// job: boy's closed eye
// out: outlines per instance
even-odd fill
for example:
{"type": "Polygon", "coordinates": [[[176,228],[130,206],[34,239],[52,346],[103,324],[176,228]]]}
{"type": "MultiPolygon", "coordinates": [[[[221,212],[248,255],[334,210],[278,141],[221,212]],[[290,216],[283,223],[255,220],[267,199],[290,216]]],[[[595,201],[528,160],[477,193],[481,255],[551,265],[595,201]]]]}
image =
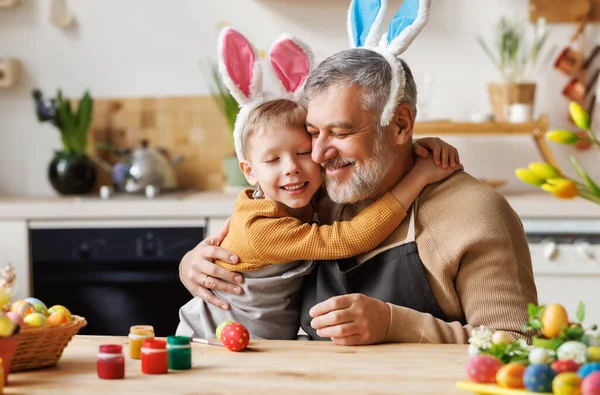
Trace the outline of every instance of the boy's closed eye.
{"type": "Polygon", "coordinates": [[[280,158],[270,158],[263,161],[266,163],[274,163],[280,158]]]}
{"type": "Polygon", "coordinates": [[[308,150],[310,151],[298,152],[299,157],[300,156],[305,155],[310,155],[312,152],[312,150],[308,150]]]}

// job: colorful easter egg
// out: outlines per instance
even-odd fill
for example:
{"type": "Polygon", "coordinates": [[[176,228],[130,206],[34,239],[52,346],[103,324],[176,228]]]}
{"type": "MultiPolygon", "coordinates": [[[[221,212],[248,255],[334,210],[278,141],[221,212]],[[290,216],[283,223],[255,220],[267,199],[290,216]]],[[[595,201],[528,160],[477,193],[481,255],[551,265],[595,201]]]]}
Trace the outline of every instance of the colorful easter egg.
{"type": "Polygon", "coordinates": [[[518,362],[511,362],[501,367],[498,371],[496,375],[496,381],[497,385],[507,388],[524,388],[523,378],[523,374],[527,366],[522,363],[518,362]]]}
{"type": "Polygon", "coordinates": [[[542,347],[533,347],[530,351],[528,358],[531,364],[550,364],[554,359],[554,353],[552,350],[542,347]]]}
{"type": "Polygon", "coordinates": [[[36,312],[46,315],[48,315],[48,311],[47,307],[43,302],[38,299],[32,297],[28,297],[30,298],[23,299],[28,302],[34,306],[36,312]]]}
{"type": "Polygon", "coordinates": [[[19,314],[15,312],[10,311],[6,313],[6,315],[14,324],[23,325],[24,323],[23,319],[19,314]]]}
{"type": "Polygon", "coordinates": [[[511,338],[509,334],[507,332],[501,331],[497,331],[493,333],[492,338],[492,343],[495,344],[508,344],[511,342],[511,338]]]}
{"type": "Polygon", "coordinates": [[[600,347],[596,346],[591,346],[593,347],[588,347],[588,361],[591,362],[600,362],[600,347]]]}
{"type": "Polygon", "coordinates": [[[50,326],[54,326],[64,324],[70,322],[71,320],[68,313],[64,311],[59,310],[54,312],[48,316],[46,321],[46,325],[50,326]]]}
{"type": "Polygon", "coordinates": [[[546,306],[543,311],[541,319],[542,325],[542,332],[546,338],[553,338],[558,336],[564,329],[569,324],[567,312],[563,306],[555,303],[546,306]]]}
{"type": "Polygon", "coordinates": [[[48,309],[48,314],[50,315],[55,312],[58,311],[62,311],[66,312],[69,318],[69,321],[72,321],[72,315],[70,311],[65,307],[61,305],[54,305],[48,309]]]}
{"type": "Polygon", "coordinates": [[[40,313],[35,312],[30,314],[29,314],[23,319],[25,324],[36,327],[44,326],[46,321],[46,316],[40,313]]]}
{"type": "Polygon", "coordinates": [[[28,315],[34,312],[35,312],[35,308],[28,302],[24,300],[18,300],[13,303],[10,310],[20,315],[24,318],[28,315]]]}
{"type": "Polygon", "coordinates": [[[581,390],[582,395],[600,395],[600,372],[595,372],[590,374],[585,378],[584,378],[582,383],[581,390]]]}
{"type": "Polygon", "coordinates": [[[489,355],[481,354],[483,355],[477,355],[470,358],[467,363],[467,375],[470,381],[477,383],[496,383],[496,375],[502,366],[502,362],[498,359],[489,355]]]}
{"type": "Polygon", "coordinates": [[[12,335],[14,331],[15,327],[15,325],[5,314],[0,312],[0,338],[4,337],[8,337],[12,335]]]}
{"type": "Polygon", "coordinates": [[[242,325],[238,323],[231,323],[224,327],[221,333],[221,340],[223,344],[227,348],[232,351],[241,351],[245,349],[249,343],[250,339],[250,335],[247,329],[242,325]]]}
{"type": "Polygon", "coordinates": [[[218,341],[221,341],[221,335],[222,331],[225,326],[230,324],[234,322],[230,320],[227,320],[222,322],[217,326],[216,331],[216,337],[218,341]]]}
{"type": "Polygon", "coordinates": [[[541,364],[532,364],[526,368],[523,378],[525,386],[528,390],[535,392],[552,392],[552,382],[556,375],[549,365],[541,364]]]}
{"type": "Polygon", "coordinates": [[[587,347],[584,343],[575,341],[568,341],[561,345],[557,350],[557,356],[559,360],[573,360],[581,365],[587,361],[588,352],[587,347]]]}
{"type": "Polygon", "coordinates": [[[581,366],[581,365],[572,360],[557,360],[551,364],[552,369],[558,374],[560,373],[569,372],[577,372],[581,366]]]}
{"type": "Polygon", "coordinates": [[[577,375],[577,373],[571,372],[565,372],[557,375],[554,379],[552,383],[552,391],[554,395],[580,395],[581,393],[580,386],[581,388],[582,378],[577,375]]]}
{"type": "Polygon", "coordinates": [[[584,364],[578,371],[578,375],[582,378],[584,378],[588,375],[595,372],[599,372],[600,370],[600,362],[589,362],[591,363],[584,364]]]}

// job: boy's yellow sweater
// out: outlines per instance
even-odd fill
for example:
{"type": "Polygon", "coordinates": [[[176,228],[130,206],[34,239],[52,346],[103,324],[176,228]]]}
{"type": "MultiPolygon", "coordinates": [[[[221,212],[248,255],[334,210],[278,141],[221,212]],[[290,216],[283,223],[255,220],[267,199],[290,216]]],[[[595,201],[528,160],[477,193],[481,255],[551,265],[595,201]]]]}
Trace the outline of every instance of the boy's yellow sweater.
{"type": "Polygon", "coordinates": [[[279,264],[297,260],[324,260],[349,258],[370,251],[383,242],[400,224],[407,215],[406,211],[391,193],[387,193],[349,221],[335,222],[331,225],[309,224],[313,210],[308,210],[306,217],[299,219],[292,216],[276,202],[263,199],[256,200],[251,197],[253,190],[247,189],[238,196],[230,223],[229,232],[220,247],[235,253],[239,258],[239,264],[232,265],[216,260],[217,264],[231,271],[242,272],[253,271],[270,264],[279,264]]]}

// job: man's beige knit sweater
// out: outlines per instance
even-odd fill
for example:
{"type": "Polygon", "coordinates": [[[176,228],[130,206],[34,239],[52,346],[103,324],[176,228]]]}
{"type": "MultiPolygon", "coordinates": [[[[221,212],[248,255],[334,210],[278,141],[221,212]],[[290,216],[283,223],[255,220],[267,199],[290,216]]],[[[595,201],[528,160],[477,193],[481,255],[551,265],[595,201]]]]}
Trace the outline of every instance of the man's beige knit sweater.
{"type": "MultiPolygon", "coordinates": [[[[527,303],[537,303],[537,297],[528,245],[520,219],[502,195],[461,170],[441,182],[427,186],[419,196],[416,213],[416,241],[420,257],[425,267],[429,283],[440,306],[451,322],[445,322],[432,316],[399,306],[391,305],[391,319],[387,338],[389,342],[441,343],[467,343],[471,328],[484,325],[493,330],[502,330],[521,337],[524,323],[528,320],[527,303]]],[[[324,198],[319,203],[319,216],[322,223],[350,219],[372,201],[363,202],[355,205],[336,205],[324,198]]],[[[401,243],[406,239],[410,214],[385,242],[371,252],[360,256],[358,261],[363,261],[383,251],[401,243]]]]}

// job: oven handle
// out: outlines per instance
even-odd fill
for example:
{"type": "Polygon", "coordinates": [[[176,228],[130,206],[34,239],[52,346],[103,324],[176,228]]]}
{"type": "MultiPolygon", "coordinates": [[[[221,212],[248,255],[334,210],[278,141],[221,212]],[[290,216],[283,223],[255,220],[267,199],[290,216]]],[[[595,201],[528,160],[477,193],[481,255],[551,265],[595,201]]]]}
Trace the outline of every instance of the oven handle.
{"type": "Polygon", "coordinates": [[[172,283],[175,281],[180,281],[178,272],[150,272],[128,271],[119,271],[91,272],[67,272],[45,273],[34,280],[38,283],[85,283],[104,284],[109,283],[114,284],[133,283],[137,284],[142,283],[172,283]]]}

